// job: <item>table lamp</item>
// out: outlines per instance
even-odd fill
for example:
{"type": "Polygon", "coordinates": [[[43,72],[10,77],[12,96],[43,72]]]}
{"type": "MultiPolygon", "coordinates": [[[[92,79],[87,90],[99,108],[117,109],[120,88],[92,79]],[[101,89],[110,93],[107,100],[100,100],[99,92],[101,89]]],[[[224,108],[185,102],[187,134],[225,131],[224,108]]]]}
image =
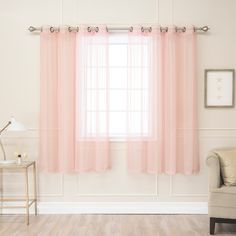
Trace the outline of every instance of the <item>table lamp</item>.
{"type": "MultiPolygon", "coordinates": [[[[0,131],[0,137],[1,137],[2,132],[6,130],[11,131],[25,131],[26,129],[26,127],[22,124],[20,122],[16,121],[14,117],[11,117],[10,121],[8,121],[8,122],[0,131]]],[[[0,145],[3,153],[4,159],[4,160],[0,162],[2,164],[8,164],[16,161],[12,160],[6,160],[6,154],[2,143],[1,138],[0,139],[0,145]]]]}

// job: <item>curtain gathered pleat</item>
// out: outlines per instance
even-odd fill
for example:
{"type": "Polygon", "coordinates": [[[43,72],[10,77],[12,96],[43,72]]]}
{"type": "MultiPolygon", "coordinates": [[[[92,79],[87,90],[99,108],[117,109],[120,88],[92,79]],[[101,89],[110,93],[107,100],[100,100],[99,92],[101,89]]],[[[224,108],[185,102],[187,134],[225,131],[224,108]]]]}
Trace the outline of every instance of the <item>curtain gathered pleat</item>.
{"type": "Polygon", "coordinates": [[[87,27],[80,27],[80,31],[77,35],[77,65],[76,69],[77,73],[76,84],[76,153],[76,170],[82,171],[103,171],[110,168],[110,153],[109,130],[109,97],[108,46],[108,33],[105,26],[100,26],[98,32],[94,31],[90,32],[87,31],[87,27]]]}

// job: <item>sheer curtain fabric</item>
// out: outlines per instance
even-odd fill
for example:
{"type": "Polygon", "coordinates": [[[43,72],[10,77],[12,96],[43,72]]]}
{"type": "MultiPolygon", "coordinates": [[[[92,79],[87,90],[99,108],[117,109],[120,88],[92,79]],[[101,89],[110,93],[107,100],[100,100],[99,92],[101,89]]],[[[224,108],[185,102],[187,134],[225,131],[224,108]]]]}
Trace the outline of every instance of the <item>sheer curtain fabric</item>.
{"type": "MultiPolygon", "coordinates": [[[[127,83],[125,89],[126,106],[121,108],[126,114],[125,134],[122,140],[127,149],[127,166],[130,171],[152,173],[162,173],[173,174],[177,173],[192,174],[199,171],[197,129],[197,88],[195,74],[196,35],[192,27],[187,28],[185,32],[176,32],[175,27],[169,28],[167,32],[161,32],[159,27],[155,26],[149,31],[137,26],[128,35],[127,54],[124,61],[127,61],[127,83]]],[[[49,27],[43,27],[41,34],[41,67],[40,124],[40,153],[39,164],[43,170],[52,172],[95,171],[103,171],[111,168],[110,154],[111,104],[111,94],[109,62],[109,35],[105,26],[99,26],[99,30],[80,25],[78,33],[68,31],[68,27],[60,27],[60,32],[51,32],[49,27]]]]}
{"type": "Polygon", "coordinates": [[[39,158],[41,168],[47,171],[54,172],[68,172],[74,169],[75,165],[75,134],[75,109],[75,59],[75,51],[76,35],[73,33],[69,33],[66,27],[61,27],[60,33],[53,33],[50,31],[50,27],[43,27],[40,37],[41,43],[41,57],[40,108],[40,160],[39,158]]]}
{"type": "Polygon", "coordinates": [[[130,88],[128,93],[129,105],[127,109],[127,164],[129,170],[138,172],[174,174],[178,173],[191,174],[199,172],[197,130],[197,88],[195,74],[195,61],[196,35],[193,28],[187,28],[185,33],[180,32],[176,32],[175,28],[169,28],[168,32],[160,32],[160,27],[152,27],[151,33],[149,30],[143,30],[138,26],[133,29],[129,34],[128,59],[128,85],[130,88]],[[143,92],[141,98],[142,109],[138,116],[133,116],[129,109],[132,107],[133,85],[137,77],[134,72],[136,67],[140,68],[141,79],[140,88],[143,92]],[[131,136],[132,124],[139,122],[141,136],[137,138],[131,136]]]}
{"type": "MultiPolygon", "coordinates": [[[[87,26],[80,26],[80,33],[69,32],[67,27],[60,27],[60,32],[51,32],[49,27],[43,27],[40,37],[41,43],[41,72],[40,105],[40,156],[39,163],[42,170],[51,172],[96,171],[102,171],[110,167],[109,150],[109,145],[107,133],[108,121],[107,117],[103,118],[103,124],[101,122],[100,112],[98,115],[100,94],[96,89],[96,93],[90,93],[89,86],[89,79],[90,67],[94,68],[94,88],[99,88],[101,76],[108,82],[108,74],[106,69],[102,75],[99,71],[101,66],[107,66],[107,39],[108,35],[105,27],[100,27],[99,33],[95,31],[87,32],[87,26]],[[95,101],[92,114],[87,112],[89,103],[95,101]],[[95,130],[92,136],[88,136],[86,130],[95,130]],[[90,119],[93,118],[94,122],[90,119]],[[100,136],[101,130],[103,131],[100,136]]],[[[107,102],[109,97],[106,97],[107,102]]]]}

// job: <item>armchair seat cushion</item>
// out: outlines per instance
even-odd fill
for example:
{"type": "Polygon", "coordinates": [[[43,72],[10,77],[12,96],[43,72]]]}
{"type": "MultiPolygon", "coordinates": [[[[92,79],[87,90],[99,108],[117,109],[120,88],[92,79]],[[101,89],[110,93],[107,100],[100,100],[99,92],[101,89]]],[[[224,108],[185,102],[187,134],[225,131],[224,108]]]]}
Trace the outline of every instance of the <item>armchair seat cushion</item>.
{"type": "Polygon", "coordinates": [[[227,186],[223,185],[219,188],[214,189],[210,192],[209,201],[209,216],[212,217],[225,218],[232,219],[236,219],[236,186],[227,186]]]}
{"type": "Polygon", "coordinates": [[[211,193],[210,194],[210,200],[209,202],[211,206],[215,206],[230,207],[235,207],[235,211],[236,209],[236,186],[228,186],[222,185],[221,187],[216,189],[212,189],[211,193]]]}

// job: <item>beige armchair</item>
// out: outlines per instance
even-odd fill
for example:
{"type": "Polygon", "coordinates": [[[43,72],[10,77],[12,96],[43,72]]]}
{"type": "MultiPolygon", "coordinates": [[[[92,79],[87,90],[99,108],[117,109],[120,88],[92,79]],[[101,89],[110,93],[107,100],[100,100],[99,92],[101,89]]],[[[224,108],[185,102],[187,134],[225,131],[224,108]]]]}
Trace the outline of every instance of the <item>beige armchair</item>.
{"type": "MultiPolygon", "coordinates": [[[[210,234],[214,234],[215,228],[215,223],[236,223],[236,186],[225,186],[222,181],[220,163],[219,156],[212,151],[207,158],[206,162],[209,169],[209,199],[208,208],[210,220],[210,234]]],[[[221,151],[228,150],[226,149],[222,149],[221,151]]]]}

